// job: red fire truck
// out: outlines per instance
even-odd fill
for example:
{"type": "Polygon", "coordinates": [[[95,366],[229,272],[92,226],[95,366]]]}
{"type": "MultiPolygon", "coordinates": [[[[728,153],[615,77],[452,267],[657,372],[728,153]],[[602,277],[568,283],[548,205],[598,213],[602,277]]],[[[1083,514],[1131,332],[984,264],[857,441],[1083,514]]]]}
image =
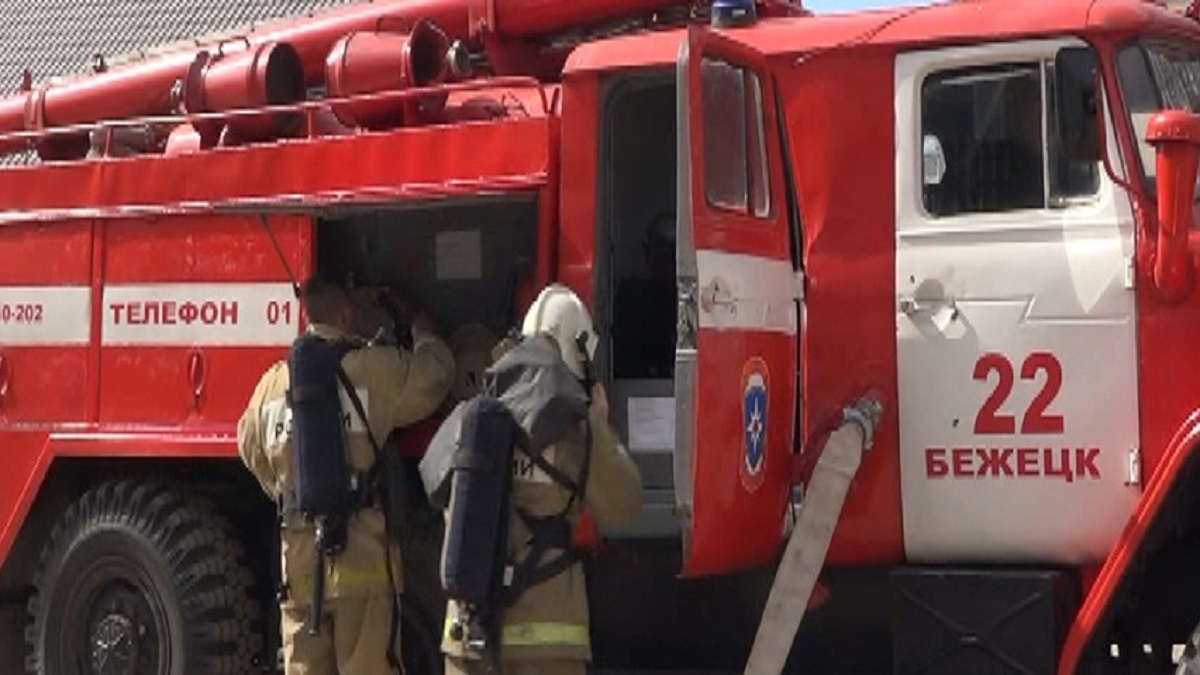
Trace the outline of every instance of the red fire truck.
{"type": "MultiPolygon", "coordinates": [[[[1200,477],[1193,456],[1200,439],[1200,311],[1196,175],[1200,144],[1200,13],[1138,0],[981,0],[816,17],[789,2],[630,0],[401,0],[361,4],[206,41],[91,74],[34,86],[0,102],[0,151],[31,158],[0,170],[0,668],[38,673],[240,673],[274,667],[273,511],[237,459],[234,426],[258,377],[304,327],[290,280],[319,270],[399,292],[433,311],[468,380],[480,346],[513,327],[541,285],[560,280],[586,299],[603,336],[598,363],[618,427],[643,471],[647,505],[636,527],[609,535],[590,574],[596,660],[742,667],[765,607],[808,614],[793,644],[792,624],[764,620],[754,648],[778,625],[790,666],[835,672],[1078,673],[1197,671],[1194,629],[1200,617],[1200,477]],[[879,417],[846,432],[864,400],[879,417]]],[[[434,533],[409,545],[404,650],[413,673],[436,669],[440,614],[434,533]]],[[[398,431],[390,447],[419,458],[429,427],[398,431]]]]}

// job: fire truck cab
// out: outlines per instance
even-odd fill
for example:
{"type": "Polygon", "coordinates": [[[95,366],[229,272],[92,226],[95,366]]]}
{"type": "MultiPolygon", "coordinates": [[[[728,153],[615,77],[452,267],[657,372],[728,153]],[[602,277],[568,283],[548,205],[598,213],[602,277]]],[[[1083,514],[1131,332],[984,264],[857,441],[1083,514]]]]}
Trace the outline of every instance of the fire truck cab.
{"type": "MultiPolygon", "coordinates": [[[[0,547],[0,665],[36,673],[156,672],[240,673],[274,666],[273,511],[237,458],[235,426],[257,379],[305,326],[291,281],[322,270],[364,290],[393,288],[431,310],[461,369],[452,401],[470,394],[491,345],[516,324],[541,286],[559,280],[585,298],[602,336],[597,365],[610,393],[613,421],[642,470],[646,508],[634,527],[614,533],[590,564],[596,661],[741,668],[772,584],[794,573],[782,546],[796,540],[821,572],[820,592],[791,599],[809,609],[787,668],[847,672],[1130,672],[1196,660],[1200,554],[1194,450],[1200,439],[1200,299],[1194,274],[1200,247],[1193,211],[1200,138],[1200,25],[1197,17],[1142,0],[970,1],[816,17],[789,3],[585,2],[551,10],[529,0],[399,1],[357,5],[229,41],[22,92],[0,102],[0,150],[37,153],[31,163],[0,169],[0,547]],[[815,505],[822,456],[854,403],[867,398],[883,411],[831,508],[815,505]],[[825,535],[803,526],[810,515],[832,519],[825,535]]],[[[436,528],[406,546],[405,658],[412,672],[436,672],[442,603],[435,569],[440,537],[436,528]]],[[[394,434],[388,447],[419,459],[437,418],[394,434]]],[[[364,335],[388,324],[365,317],[364,335]]]]}

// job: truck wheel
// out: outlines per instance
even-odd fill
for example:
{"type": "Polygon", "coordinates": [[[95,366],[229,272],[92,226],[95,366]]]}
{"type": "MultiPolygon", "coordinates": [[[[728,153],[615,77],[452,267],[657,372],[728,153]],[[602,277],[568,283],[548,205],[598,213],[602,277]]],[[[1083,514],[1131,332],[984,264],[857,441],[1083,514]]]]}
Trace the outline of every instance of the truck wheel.
{"type": "Polygon", "coordinates": [[[25,646],[23,640],[24,628],[27,618],[23,602],[17,601],[0,600],[0,673],[19,673],[25,668],[25,646]]]}
{"type": "Polygon", "coordinates": [[[260,610],[250,591],[253,577],[242,561],[243,553],[229,526],[208,501],[156,482],[122,481],[96,485],[71,506],[56,527],[43,553],[29,608],[34,622],[26,637],[33,653],[29,670],[38,675],[232,675],[252,672],[261,637],[252,630],[260,610]]]}
{"type": "Polygon", "coordinates": [[[1184,647],[1184,651],[1175,671],[1175,675],[1200,675],[1200,626],[1198,626],[1189,637],[1184,647]]]}

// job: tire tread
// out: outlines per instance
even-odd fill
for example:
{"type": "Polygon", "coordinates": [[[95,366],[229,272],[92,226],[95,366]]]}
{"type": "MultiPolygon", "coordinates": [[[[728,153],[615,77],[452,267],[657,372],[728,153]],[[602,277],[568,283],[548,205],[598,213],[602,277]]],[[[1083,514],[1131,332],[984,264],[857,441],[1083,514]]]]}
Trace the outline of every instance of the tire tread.
{"type": "Polygon", "coordinates": [[[182,651],[185,661],[180,672],[198,675],[239,675],[255,671],[254,659],[263,637],[254,630],[262,612],[252,592],[253,576],[246,565],[244,552],[231,527],[210,501],[176,486],[157,480],[126,479],[101,483],[91,488],[68,509],[53,531],[44,550],[34,580],[35,591],[27,606],[32,623],[25,634],[29,653],[25,669],[32,675],[48,675],[44,650],[47,639],[46,611],[56,586],[55,571],[60,570],[77,545],[100,528],[118,528],[149,543],[170,572],[175,588],[164,590],[164,596],[176,598],[184,616],[186,643],[182,651]]]}

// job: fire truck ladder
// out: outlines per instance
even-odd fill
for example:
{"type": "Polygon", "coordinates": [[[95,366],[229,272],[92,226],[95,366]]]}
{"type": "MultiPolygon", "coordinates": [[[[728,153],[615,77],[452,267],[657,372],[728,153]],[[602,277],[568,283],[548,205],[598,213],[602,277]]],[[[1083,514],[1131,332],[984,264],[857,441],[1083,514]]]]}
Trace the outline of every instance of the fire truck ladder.
{"type": "Polygon", "coordinates": [[[830,435],[821,452],[797,519],[774,579],[745,671],[745,675],[778,675],[783,669],[826,557],[833,533],[850,485],[859,468],[864,450],[870,449],[883,407],[876,399],[862,398],[844,410],[842,424],[830,435]]]}

